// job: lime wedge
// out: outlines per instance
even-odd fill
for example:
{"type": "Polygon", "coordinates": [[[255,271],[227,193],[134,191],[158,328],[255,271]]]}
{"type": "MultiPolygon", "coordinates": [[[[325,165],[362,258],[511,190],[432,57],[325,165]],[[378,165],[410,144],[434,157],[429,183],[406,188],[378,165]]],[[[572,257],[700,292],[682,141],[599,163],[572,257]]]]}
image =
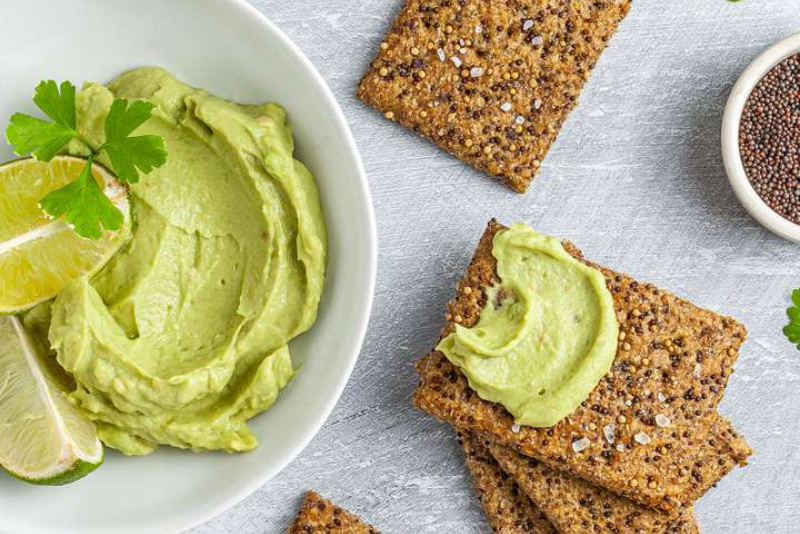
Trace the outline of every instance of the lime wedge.
{"type": "Polygon", "coordinates": [[[99,466],[103,460],[103,448],[93,423],[80,412],[68,399],[60,369],[25,330],[17,316],[0,317],[0,466],[16,477],[35,484],[50,485],[62,485],[81,478],[99,466]]]}
{"type": "Polygon", "coordinates": [[[119,232],[106,232],[101,239],[95,241],[82,238],[73,231],[63,219],[52,219],[40,209],[39,201],[51,191],[62,187],[78,177],[87,161],[76,157],[60,156],[47,163],[28,158],[15,160],[0,166],[0,314],[18,313],[54,297],[72,281],[81,276],[93,274],[103,266],[125,241],[129,231],[129,211],[126,191],[109,172],[96,163],[93,167],[93,175],[108,196],[125,217],[125,224],[119,232]]]}

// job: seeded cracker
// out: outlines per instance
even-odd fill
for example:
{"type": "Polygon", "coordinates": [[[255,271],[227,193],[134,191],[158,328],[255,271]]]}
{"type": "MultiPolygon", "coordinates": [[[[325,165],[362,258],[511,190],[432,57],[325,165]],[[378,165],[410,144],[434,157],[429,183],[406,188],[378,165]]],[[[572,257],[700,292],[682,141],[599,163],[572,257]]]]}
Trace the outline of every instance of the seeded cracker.
{"type": "MultiPolygon", "coordinates": [[[[469,387],[463,374],[435,349],[416,365],[422,381],[414,399],[415,405],[467,433],[484,434],[493,441],[509,446],[550,466],[583,479],[652,508],[671,513],[694,502],[737,464],[744,465],[751,450],[716,409],[747,331],[734,320],[697,307],[652,286],[587,262],[605,274],[620,324],[620,341],[617,355],[611,370],[576,412],[548,430],[517,426],[503,406],[481,400],[469,387]]],[[[471,327],[477,320],[485,298],[484,291],[496,277],[496,262],[491,252],[493,235],[504,228],[492,220],[450,305],[443,336],[452,331],[457,323],[471,327]]],[[[580,261],[585,261],[575,247],[566,242],[565,248],[580,261]]]]}
{"type": "Polygon", "coordinates": [[[690,508],[684,510],[674,518],[644,507],[584,481],[559,472],[533,459],[517,453],[510,449],[486,442],[484,447],[489,449],[501,468],[512,477],[521,489],[550,520],[560,534],[594,534],[600,532],[612,532],[618,534],[699,534],[699,529],[690,508]]]}
{"type": "Polygon", "coordinates": [[[517,192],[525,192],[567,117],[576,104],[583,86],[611,37],[630,8],[631,0],[409,0],[395,21],[357,91],[358,97],[399,123],[421,134],[460,159],[498,178],[517,192]]]}
{"type": "Polygon", "coordinates": [[[515,483],[499,466],[485,445],[468,434],[458,434],[465,454],[466,463],[482,502],[484,510],[494,533],[499,534],[558,534],[553,526],[536,506],[520,490],[515,483]]]}
{"type": "Polygon", "coordinates": [[[306,495],[297,517],[288,534],[380,534],[378,530],[364,523],[356,516],[340,508],[311,490],[306,495]]]}

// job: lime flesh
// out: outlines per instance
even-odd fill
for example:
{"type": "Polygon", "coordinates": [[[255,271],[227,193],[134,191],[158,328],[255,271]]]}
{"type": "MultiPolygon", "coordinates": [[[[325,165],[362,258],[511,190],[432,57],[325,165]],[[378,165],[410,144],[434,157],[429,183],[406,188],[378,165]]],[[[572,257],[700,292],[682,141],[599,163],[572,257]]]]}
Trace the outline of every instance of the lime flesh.
{"type": "Polygon", "coordinates": [[[106,194],[123,214],[126,222],[120,231],[106,233],[97,241],[85,239],[76,234],[63,219],[52,219],[39,207],[39,201],[50,192],[66,185],[78,177],[86,162],[82,159],[68,156],[60,156],[47,163],[30,158],[19,159],[0,165],[0,314],[19,313],[54,297],[71,282],[79,277],[92,274],[101,268],[125,241],[129,230],[129,211],[126,191],[107,170],[96,164],[92,167],[93,175],[106,194]]]}
{"type": "Polygon", "coordinates": [[[55,363],[25,330],[17,316],[0,317],[0,466],[13,476],[31,483],[46,485],[61,485],[77,480],[97,468],[103,462],[103,448],[93,423],[87,418],[68,400],[66,390],[55,363]]]}

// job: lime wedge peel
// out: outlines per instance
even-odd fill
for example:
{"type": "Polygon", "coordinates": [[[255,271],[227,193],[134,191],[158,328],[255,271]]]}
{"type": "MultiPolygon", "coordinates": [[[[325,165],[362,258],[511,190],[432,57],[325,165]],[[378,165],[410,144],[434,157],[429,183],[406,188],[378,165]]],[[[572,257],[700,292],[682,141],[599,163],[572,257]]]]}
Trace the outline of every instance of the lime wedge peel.
{"type": "Polygon", "coordinates": [[[130,227],[130,212],[126,188],[119,183],[113,175],[99,164],[94,164],[92,168],[93,175],[114,205],[123,213],[125,220],[122,230],[115,232],[106,232],[101,239],[94,241],[79,237],[63,219],[52,219],[42,211],[39,201],[50,192],[66,185],[77,177],[86,164],[85,160],[69,156],[59,156],[48,162],[41,162],[28,157],[0,165],[0,315],[19,313],[54,297],[70,283],[81,276],[90,276],[99,270],[126,241],[130,227]]]}
{"type": "Polygon", "coordinates": [[[93,423],[68,400],[66,391],[48,355],[43,354],[16,316],[0,317],[0,466],[13,476],[34,484],[47,485],[62,485],[81,478],[102,464],[104,452],[93,423]]]}

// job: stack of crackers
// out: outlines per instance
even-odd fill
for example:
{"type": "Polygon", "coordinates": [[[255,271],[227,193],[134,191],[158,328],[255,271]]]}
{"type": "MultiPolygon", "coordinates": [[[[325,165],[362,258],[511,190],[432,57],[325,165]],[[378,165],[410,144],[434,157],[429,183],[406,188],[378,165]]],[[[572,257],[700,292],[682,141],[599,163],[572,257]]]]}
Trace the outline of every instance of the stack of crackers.
{"type": "MultiPolygon", "coordinates": [[[[563,243],[570,255],[602,272],[612,296],[620,329],[618,351],[611,369],[581,406],[571,415],[551,428],[520,427],[502,406],[483,400],[470,388],[464,375],[440,352],[433,350],[416,364],[421,384],[413,397],[416,406],[453,426],[459,433],[469,467],[494,530],[499,533],[622,534],[699,533],[691,505],[736,465],[744,465],[752,450],[717,410],[747,331],[737,321],[697,307],[654,286],[588,262],[572,244],[563,243]]],[[[493,237],[505,227],[492,220],[481,239],[467,272],[458,284],[455,298],[450,302],[442,337],[451,333],[458,324],[469,328],[478,321],[488,288],[500,281],[492,251],[493,237]]]]}
{"type": "Polygon", "coordinates": [[[364,101],[383,112],[386,118],[397,122],[422,135],[460,159],[496,177],[517,192],[526,191],[569,114],[576,105],[583,86],[619,24],[628,13],[632,0],[407,0],[360,85],[357,94],[364,101]]]}

